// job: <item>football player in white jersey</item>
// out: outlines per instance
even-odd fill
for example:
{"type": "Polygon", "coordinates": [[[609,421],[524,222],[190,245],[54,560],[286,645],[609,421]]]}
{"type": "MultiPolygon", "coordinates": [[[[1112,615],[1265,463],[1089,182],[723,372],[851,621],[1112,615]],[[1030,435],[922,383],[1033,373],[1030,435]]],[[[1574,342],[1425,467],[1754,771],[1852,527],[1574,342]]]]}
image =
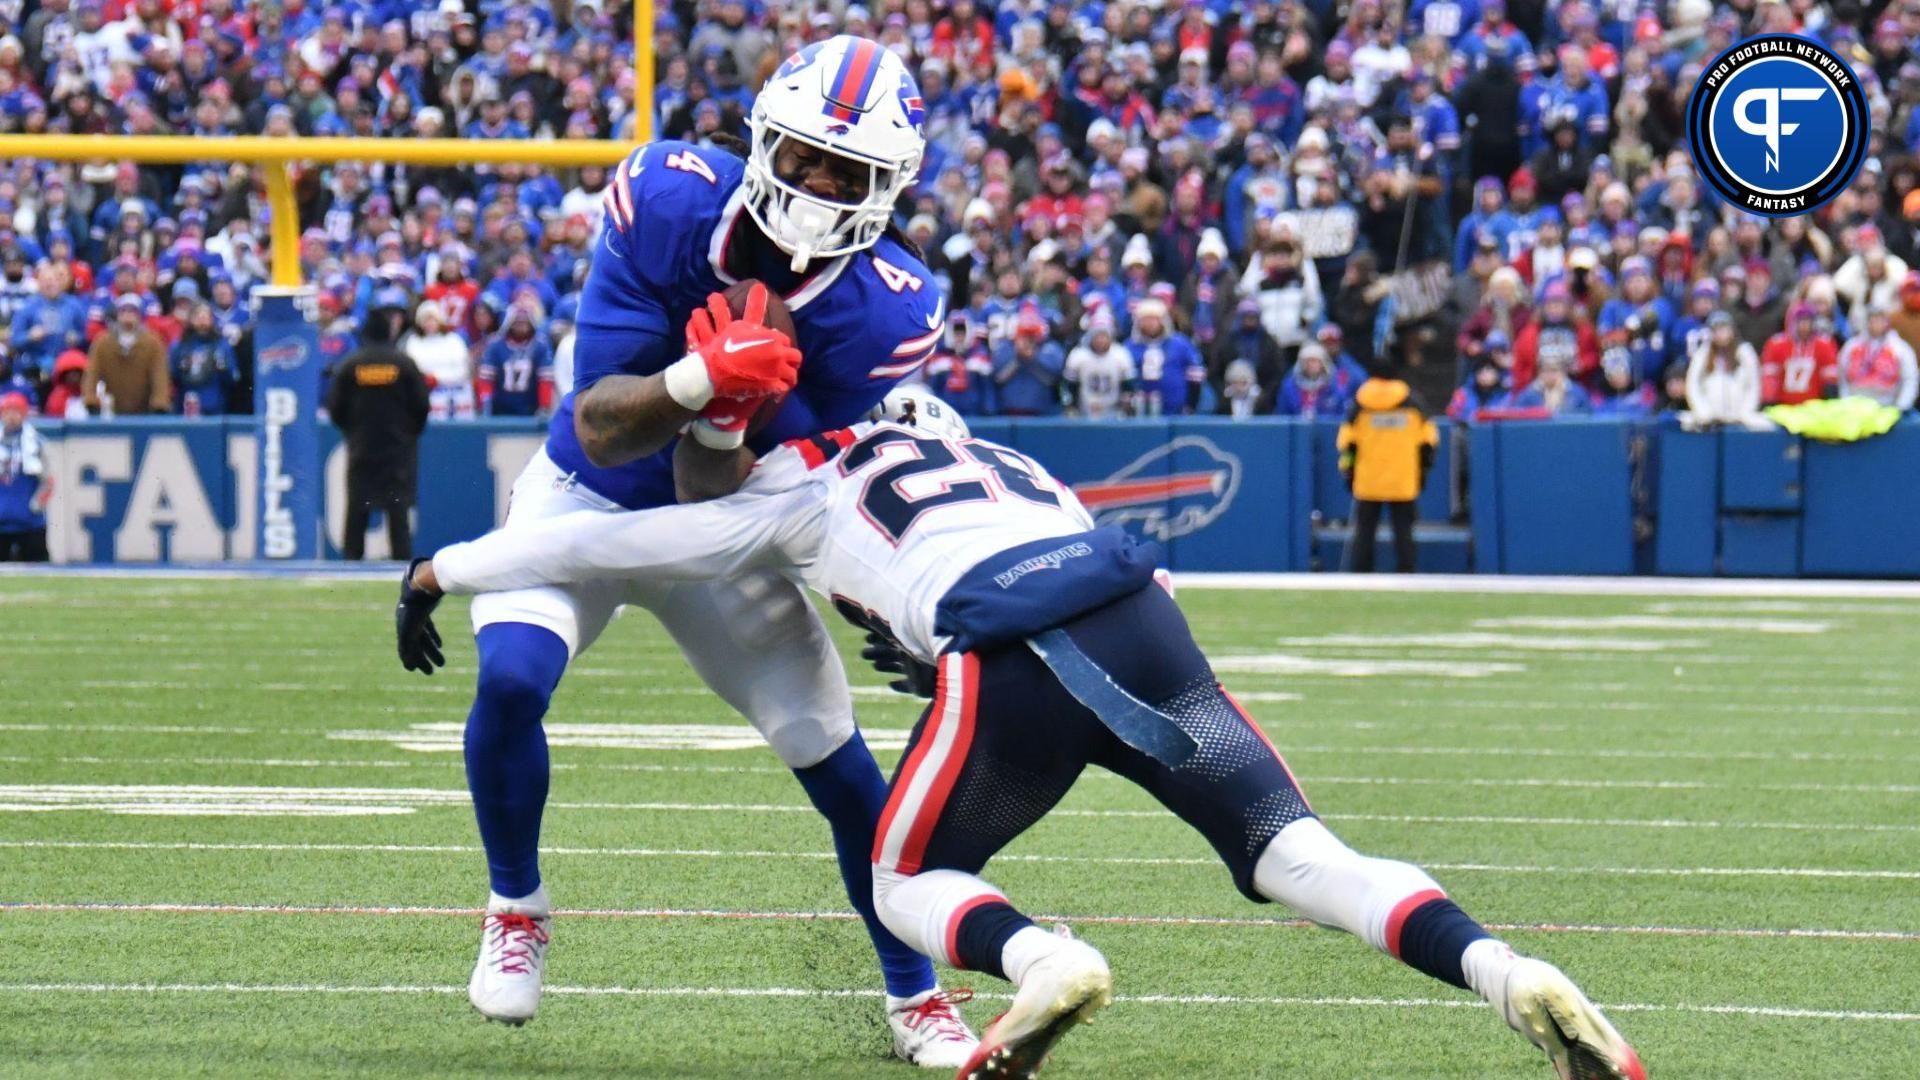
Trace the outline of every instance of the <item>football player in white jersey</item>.
{"type": "Polygon", "coordinates": [[[737,493],[710,502],[619,514],[579,513],[532,522],[447,548],[417,565],[400,623],[401,649],[428,630],[436,596],[617,577],[686,582],[772,569],[798,578],[899,653],[900,662],[936,669],[934,700],[912,735],[873,843],[875,905],[889,930],[931,958],[1009,979],[1018,989],[1009,1010],[989,1028],[959,1077],[1032,1077],[1059,1036],[1109,1003],[1112,977],[1100,952],[1070,935],[1040,930],[979,874],[992,855],[1050,811],[1089,763],[1136,781],[1209,839],[1249,899],[1285,903],[1317,923],[1346,930],[1425,974],[1481,995],[1519,1032],[1546,1052],[1561,1078],[1645,1080],[1635,1052],[1573,982],[1549,963],[1519,956],[1464,913],[1416,866],[1356,854],[1319,822],[1275,747],[1215,679],[1172,598],[1154,583],[1158,547],[1095,523],[1075,495],[1024,454],[968,436],[963,421],[936,401],[896,390],[881,408],[896,419],[792,441],[757,462],[737,493]]]}

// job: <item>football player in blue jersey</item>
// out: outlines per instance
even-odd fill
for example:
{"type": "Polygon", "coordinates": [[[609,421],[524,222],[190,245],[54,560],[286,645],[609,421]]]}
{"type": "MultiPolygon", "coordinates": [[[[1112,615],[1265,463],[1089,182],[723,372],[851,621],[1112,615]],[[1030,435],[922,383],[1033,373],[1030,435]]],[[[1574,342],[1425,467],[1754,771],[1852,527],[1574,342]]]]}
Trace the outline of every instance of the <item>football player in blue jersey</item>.
{"type": "MultiPolygon", "coordinates": [[[[675,503],[676,445],[687,476],[735,459],[735,447],[759,450],[859,420],[903,377],[930,357],[944,330],[944,299],[914,246],[891,223],[892,208],[915,181],[924,149],[922,100],[902,60],[873,41],[844,35],[810,45],[782,64],[754,102],[745,157],[671,140],[644,145],[627,157],[610,184],[576,323],[574,389],[558,404],[544,445],[514,485],[508,521],[519,524],[573,511],[649,508],[675,503]],[[782,351],[787,342],[748,317],[692,353],[681,328],[712,294],[751,279],[779,293],[793,320],[801,363],[795,384],[761,430],[748,434],[738,401],[750,389],[730,376],[760,349],[782,351]]],[[[925,1067],[957,1068],[976,1044],[925,960],[886,931],[874,915],[868,854],[888,786],[854,725],[849,687],[823,622],[796,586],[773,574],[688,586],[607,582],[489,594],[470,609],[479,653],[478,691],[466,727],[466,770],[490,870],[491,892],[469,998],[489,1018],[518,1024],[535,1014],[552,913],[536,860],[549,760],[541,720],[568,662],[592,644],[620,605],[644,606],[661,621],[706,684],[756,726],[830,823],[846,887],[880,954],[896,1054],[925,1067]]]]}

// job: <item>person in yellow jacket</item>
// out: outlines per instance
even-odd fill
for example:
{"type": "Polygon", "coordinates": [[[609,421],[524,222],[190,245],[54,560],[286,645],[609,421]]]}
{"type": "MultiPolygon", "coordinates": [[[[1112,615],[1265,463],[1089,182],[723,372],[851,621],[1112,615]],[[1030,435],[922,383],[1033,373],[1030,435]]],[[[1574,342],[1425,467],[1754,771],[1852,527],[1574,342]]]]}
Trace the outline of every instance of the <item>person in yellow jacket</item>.
{"type": "Polygon", "coordinates": [[[1415,558],[1413,531],[1415,504],[1438,445],[1438,432],[1406,382],[1380,370],[1361,385],[1337,437],[1341,469],[1354,499],[1351,569],[1356,572],[1374,571],[1376,533],[1383,507],[1390,518],[1399,572],[1413,573],[1415,558]]]}

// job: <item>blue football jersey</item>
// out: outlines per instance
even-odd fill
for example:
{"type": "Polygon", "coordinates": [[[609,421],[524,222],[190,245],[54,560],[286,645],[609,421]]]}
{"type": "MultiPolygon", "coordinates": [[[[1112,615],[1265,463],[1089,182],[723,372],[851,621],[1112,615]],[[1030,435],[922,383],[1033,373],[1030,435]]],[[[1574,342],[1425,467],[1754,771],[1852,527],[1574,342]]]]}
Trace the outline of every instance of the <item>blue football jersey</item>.
{"type": "MultiPolygon", "coordinates": [[[[558,466],[600,495],[635,510],[674,503],[670,446],[660,453],[617,468],[599,469],[589,462],[574,433],[573,398],[609,374],[648,375],[685,356],[684,324],[695,309],[738,280],[725,271],[727,248],[737,227],[753,228],[745,206],[744,162],[731,154],[674,140],[643,145],[627,158],[606,190],[603,217],[579,307],[575,341],[575,389],[560,403],[549,429],[546,451],[558,466]]],[[[945,330],[945,299],[923,262],[888,236],[866,250],[819,263],[805,279],[791,273],[783,254],[754,269],[755,276],[780,291],[795,324],[802,361],[797,384],[771,422],[748,442],[756,451],[861,420],[894,384],[929,359],[945,330]]]]}

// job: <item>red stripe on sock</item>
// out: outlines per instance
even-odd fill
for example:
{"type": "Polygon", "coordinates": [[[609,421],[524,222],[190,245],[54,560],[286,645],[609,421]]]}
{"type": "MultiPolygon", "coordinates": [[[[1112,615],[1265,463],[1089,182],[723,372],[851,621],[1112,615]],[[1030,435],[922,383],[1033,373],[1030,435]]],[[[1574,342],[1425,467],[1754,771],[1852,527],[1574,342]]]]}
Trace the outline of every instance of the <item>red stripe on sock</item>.
{"type": "Polygon", "coordinates": [[[1385,940],[1386,951],[1397,959],[1401,958],[1401,937],[1405,922],[1415,910],[1432,901],[1446,899],[1446,894],[1437,888],[1413,894],[1400,901],[1391,911],[1386,927],[1385,940]]]}
{"type": "Polygon", "coordinates": [[[988,893],[973,897],[961,904],[949,919],[944,938],[946,964],[958,968],[967,968],[971,965],[963,964],[957,952],[957,941],[962,922],[967,915],[980,907],[994,903],[1007,903],[1005,897],[998,894],[988,893]]]}

